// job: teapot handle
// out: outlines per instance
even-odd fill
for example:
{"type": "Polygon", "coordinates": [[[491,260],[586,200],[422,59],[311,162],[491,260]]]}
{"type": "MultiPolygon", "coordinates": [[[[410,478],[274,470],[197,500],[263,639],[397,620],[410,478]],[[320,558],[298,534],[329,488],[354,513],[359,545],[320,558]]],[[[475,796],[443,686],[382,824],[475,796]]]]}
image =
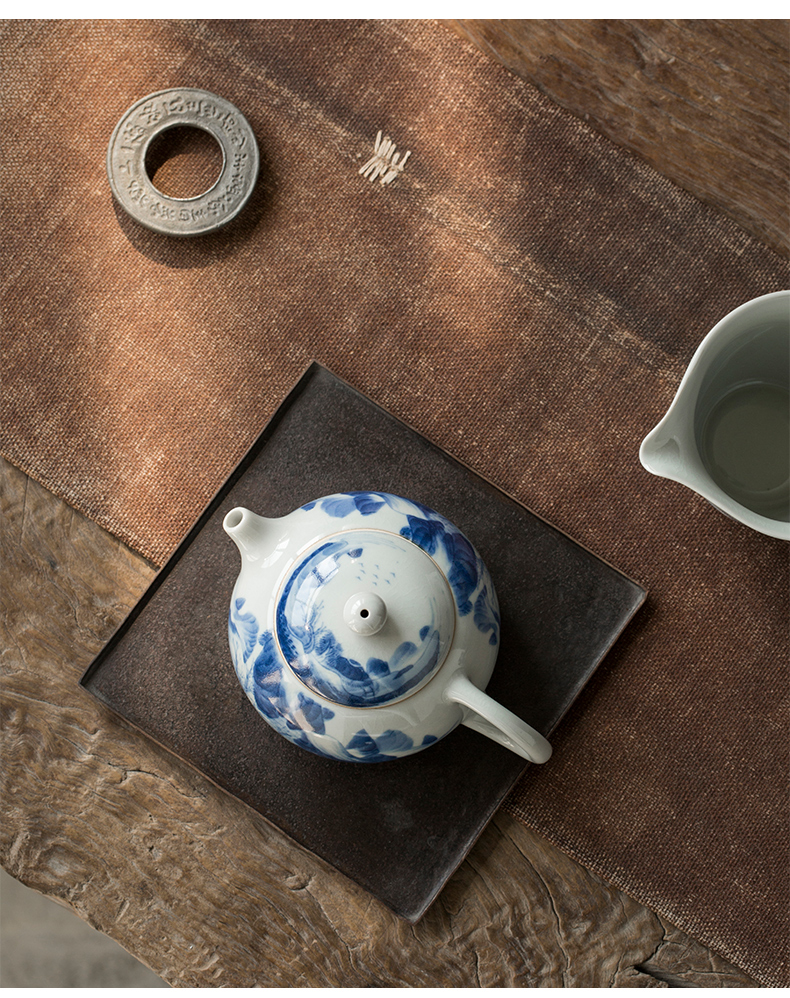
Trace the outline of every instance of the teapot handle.
{"type": "Polygon", "coordinates": [[[470,712],[461,723],[483,734],[533,763],[545,763],[552,754],[551,745],[540,733],[478,688],[463,673],[458,672],[451,679],[444,691],[444,699],[459,704],[470,712]]]}

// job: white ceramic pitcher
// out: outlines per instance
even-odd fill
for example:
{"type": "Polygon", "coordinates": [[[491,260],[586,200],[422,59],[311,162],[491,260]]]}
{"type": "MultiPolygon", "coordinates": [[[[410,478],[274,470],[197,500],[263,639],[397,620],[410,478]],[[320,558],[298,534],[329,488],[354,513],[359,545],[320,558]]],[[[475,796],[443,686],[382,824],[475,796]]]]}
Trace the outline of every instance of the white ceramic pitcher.
{"type": "Polygon", "coordinates": [[[643,440],[639,454],[642,465],[653,474],[685,484],[729,516],[769,536],[790,540],[790,291],[783,290],[753,299],[730,312],[706,335],[692,359],[667,414],[643,440]]]}

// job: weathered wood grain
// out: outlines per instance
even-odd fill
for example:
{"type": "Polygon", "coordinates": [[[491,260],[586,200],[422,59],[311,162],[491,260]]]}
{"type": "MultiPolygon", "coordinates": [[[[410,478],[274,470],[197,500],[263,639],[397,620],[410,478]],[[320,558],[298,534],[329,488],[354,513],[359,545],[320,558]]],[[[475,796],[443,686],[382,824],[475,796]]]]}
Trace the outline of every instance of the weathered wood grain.
{"type": "Polygon", "coordinates": [[[464,20],[447,20],[445,24],[623,147],[629,149],[702,201],[717,208],[780,253],[790,253],[790,219],[788,195],[790,180],[790,22],[786,20],[464,20]]]}
{"type": "Polygon", "coordinates": [[[6,870],[25,884],[63,904],[122,945],[172,986],[446,987],[755,985],[746,975],[577,864],[506,813],[499,813],[423,920],[416,927],[402,921],[331,868],[290,842],[283,834],[105,710],[77,684],[84,669],[148,585],[155,568],[10,465],[2,461],[2,806],[0,857],[6,870]]]}

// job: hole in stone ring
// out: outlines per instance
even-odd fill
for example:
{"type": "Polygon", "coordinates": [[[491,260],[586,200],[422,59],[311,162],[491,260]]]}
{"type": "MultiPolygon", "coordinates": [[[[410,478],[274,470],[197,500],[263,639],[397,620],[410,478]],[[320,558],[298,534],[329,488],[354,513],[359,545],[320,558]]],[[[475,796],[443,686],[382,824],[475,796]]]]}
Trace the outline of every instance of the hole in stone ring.
{"type": "Polygon", "coordinates": [[[369,610],[363,608],[360,612],[360,617],[365,618],[369,617],[369,610]]]}
{"type": "Polygon", "coordinates": [[[223,150],[212,134],[202,128],[189,125],[176,125],[159,133],[152,140],[145,154],[145,170],[152,184],[163,195],[175,199],[186,200],[198,197],[210,190],[216,183],[221,173],[224,160],[223,150]]]}

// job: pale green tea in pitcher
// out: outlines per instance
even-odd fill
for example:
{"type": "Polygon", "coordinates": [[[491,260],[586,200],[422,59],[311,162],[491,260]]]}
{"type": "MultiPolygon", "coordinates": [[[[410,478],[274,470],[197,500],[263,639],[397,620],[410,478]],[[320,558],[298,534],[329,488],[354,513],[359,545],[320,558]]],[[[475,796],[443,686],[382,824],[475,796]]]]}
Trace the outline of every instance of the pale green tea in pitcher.
{"type": "Polygon", "coordinates": [[[749,509],[764,516],[786,521],[790,520],[790,393],[784,386],[770,383],[752,383],[739,386],[727,393],[711,410],[702,429],[700,444],[701,458],[714,481],[726,492],[749,509]]]}

